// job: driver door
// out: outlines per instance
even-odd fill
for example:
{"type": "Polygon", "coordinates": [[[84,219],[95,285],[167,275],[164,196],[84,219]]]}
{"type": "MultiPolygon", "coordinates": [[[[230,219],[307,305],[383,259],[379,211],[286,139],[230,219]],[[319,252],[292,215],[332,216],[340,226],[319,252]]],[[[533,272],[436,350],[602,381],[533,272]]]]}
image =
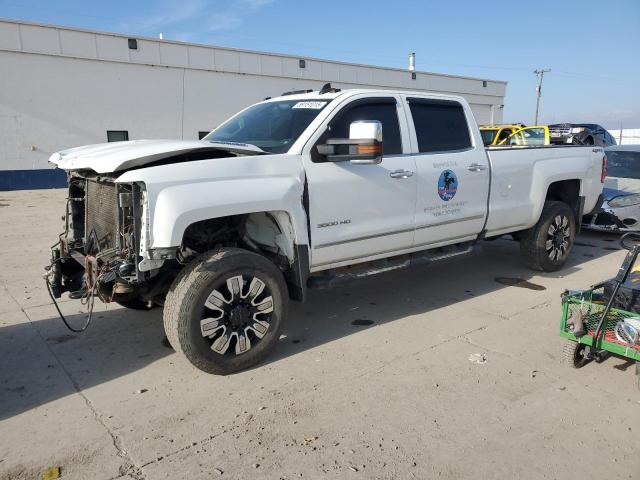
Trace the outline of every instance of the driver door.
{"type": "Polygon", "coordinates": [[[356,98],[340,108],[334,115],[330,116],[321,134],[312,141],[304,156],[308,184],[312,272],[336,266],[342,263],[354,263],[376,257],[388,256],[411,247],[413,243],[416,194],[415,158],[406,154],[409,150],[409,136],[405,117],[400,99],[392,95],[374,97],[356,98]],[[350,123],[363,120],[376,120],[382,123],[383,147],[382,161],[378,164],[357,164],[349,161],[329,162],[318,153],[317,145],[324,144],[328,139],[349,138],[350,123]]]}

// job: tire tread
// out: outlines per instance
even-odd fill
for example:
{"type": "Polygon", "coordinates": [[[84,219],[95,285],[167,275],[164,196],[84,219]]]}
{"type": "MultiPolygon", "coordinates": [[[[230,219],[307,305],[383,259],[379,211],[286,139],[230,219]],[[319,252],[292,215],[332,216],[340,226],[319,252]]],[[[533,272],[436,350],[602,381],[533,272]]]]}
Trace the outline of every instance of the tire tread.
{"type": "MultiPolygon", "coordinates": [[[[185,356],[195,367],[208,373],[225,374],[248,367],[253,361],[249,360],[246,364],[232,370],[215,365],[202,359],[198,354],[193,344],[189,341],[187,323],[180,320],[189,317],[189,308],[201,294],[201,290],[212,277],[221,272],[215,268],[221,260],[236,256],[254,256],[262,260],[266,260],[260,255],[238,248],[226,248],[204,253],[194,260],[179,272],[172,284],[166,297],[163,315],[164,328],[168,340],[175,351],[185,356]]],[[[285,283],[281,273],[274,264],[270,264],[279,276],[279,287],[284,298],[288,298],[285,283]]],[[[286,307],[283,316],[283,321],[286,314],[286,307]]],[[[283,322],[279,322],[281,327],[283,322]]]]}
{"type": "MultiPolygon", "coordinates": [[[[542,227],[551,216],[555,215],[554,211],[560,208],[570,208],[566,203],[558,201],[546,201],[538,221],[533,227],[519,233],[520,241],[520,250],[522,259],[526,266],[534,270],[548,272],[557,270],[562,267],[551,268],[542,263],[543,256],[547,252],[541,252],[537,242],[541,232],[542,227]]],[[[576,230],[574,220],[573,229],[573,235],[570,247],[572,246],[576,230]]]]}

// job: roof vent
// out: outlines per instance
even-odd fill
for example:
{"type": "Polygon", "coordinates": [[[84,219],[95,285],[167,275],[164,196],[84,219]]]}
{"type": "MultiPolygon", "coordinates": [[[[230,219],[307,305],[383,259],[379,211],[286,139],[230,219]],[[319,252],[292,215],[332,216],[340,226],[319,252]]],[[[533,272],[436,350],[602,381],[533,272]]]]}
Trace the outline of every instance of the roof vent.
{"type": "Polygon", "coordinates": [[[409,52],[409,65],[408,70],[411,71],[415,71],[415,56],[416,56],[415,52],[411,52],[410,54],[409,52]]]}

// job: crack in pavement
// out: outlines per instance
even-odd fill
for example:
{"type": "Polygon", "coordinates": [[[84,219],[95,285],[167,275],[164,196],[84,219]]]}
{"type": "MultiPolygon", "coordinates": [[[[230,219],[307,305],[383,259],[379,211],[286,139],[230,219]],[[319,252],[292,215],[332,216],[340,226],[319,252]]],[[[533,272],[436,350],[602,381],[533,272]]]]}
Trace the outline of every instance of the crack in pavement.
{"type": "MultiPolygon", "coordinates": [[[[29,315],[22,306],[20,308],[31,326],[43,343],[45,347],[56,361],[71,383],[78,394],[83,400],[90,411],[96,422],[100,424],[108,434],[116,451],[116,455],[124,460],[119,469],[119,476],[123,477],[127,476],[136,480],[144,480],[144,475],[139,467],[135,463],[126,451],[120,438],[105,422],[104,417],[95,407],[89,398],[83,392],[80,386],[73,377],[71,373],[47,342],[33,322],[29,315]]],[[[18,301],[10,294],[9,294],[14,301],[18,301]]]]}
{"type": "Polygon", "coordinates": [[[434,349],[451,342],[460,339],[466,335],[487,329],[490,325],[483,325],[455,336],[447,338],[437,343],[403,356],[397,357],[373,368],[364,371],[354,378],[359,378],[374,373],[380,373],[382,370],[390,365],[402,360],[405,360],[410,357],[414,357],[430,350],[434,349]]]}
{"type": "MultiPolygon", "coordinates": [[[[254,417],[250,413],[243,425],[233,425],[227,429],[222,426],[223,430],[217,433],[212,434],[199,441],[195,441],[183,447],[177,449],[148,462],[145,463],[140,466],[141,469],[155,463],[159,463],[182,452],[186,451],[192,448],[206,445],[211,441],[221,436],[232,432],[243,426],[248,426],[254,417]]],[[[111,479],[109,480],[116,480],[122,476],[111,479]]]]}

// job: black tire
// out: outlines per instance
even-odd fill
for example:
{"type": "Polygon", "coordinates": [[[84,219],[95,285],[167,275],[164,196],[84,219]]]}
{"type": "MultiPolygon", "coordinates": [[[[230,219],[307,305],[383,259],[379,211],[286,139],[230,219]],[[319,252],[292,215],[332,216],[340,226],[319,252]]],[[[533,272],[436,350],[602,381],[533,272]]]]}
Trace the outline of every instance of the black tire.
{"type": "Polygon", "coordinates": [[[564,363],[572,367],[577,369],[582,367],[590,362],[585,356],[587,352],[587,346],[573,341],[567,341],[564,346],[562,358],[564,363]]]}
{"type": "Polygon", "coordinates": [[[287,287],[281,271],[270,261],[261,255],[237,248],[225,248],[203,254],[182,270],[174,281],[166,298],[163,316],[166,335],[171,346],[197,368],[208,373],[224,375],[240,371],[256,364],[266,357],[278,342],[287,315],[288,305],[287,287]],[[257,292],[248,289],[256,278],[257,292]],[[234,293],[231,286],[240,285],[239,292],[234,293]],[[272,307],[272,311],[264,312],[259,311],[272,307]],[[214,297],[214,292],[224,298],[214,297]],[[212,350],[217,347],[222,353],[212,350]],[[209,322],[200,322],[208,318],[209,322]],[[261,282],[264,286],[259,288],[261,282]]]}
{"type": "Polygon", "coordinates": [[[571,251],[576,233],[576,226],[574,213],[567,204],[557,201],[546,201],[540,217],[535,227],[520,233],[520,248],[522,257],[525,264],[532,269],[548,272],[556,271],[563,267],[571,251]],[[553,225],[555,229],[554,233],[550,233],[553,225]],[[560,228],[557,227],[558,219],[560,219],[560,228]],[[552,245],[550,251],[549,243],[551,239],[552,245]]]}

